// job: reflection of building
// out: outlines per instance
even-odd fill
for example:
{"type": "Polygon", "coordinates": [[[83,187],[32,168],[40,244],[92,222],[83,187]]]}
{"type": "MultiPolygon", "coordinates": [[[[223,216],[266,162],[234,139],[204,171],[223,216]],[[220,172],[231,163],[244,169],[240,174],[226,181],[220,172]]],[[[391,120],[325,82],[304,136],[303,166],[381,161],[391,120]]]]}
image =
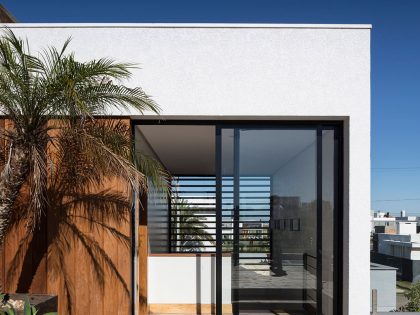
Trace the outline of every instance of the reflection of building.
{"type": "Polygon", "coordinates": [[[269,237],[268,238],[267,234],[269,230],[269,223],[265,222],[258,222],[254,223],[241,223],[240,228],[241,226],[240,234],[241,232],[242,238],[242,239],[251,240],[262,240],[267,239],[268,241],[269,237]]]}
{"type": "Polygon", "coordinates": [[[222,224],[222,237],[224,241],[228,242],[232,240],[233,240],[233,219],[226,218],[222,224]]]}
{"type": "Polygon", "coordinates": [[[316,242],[316,204],[312,202],[302,203],[300,197],[286,197],[272,196],[272,220],[271,222],[273,230],[273,243],[282,244],[279,246],[273,246],[273,260],[278,261],[284,259],[293,260],[300,259],[305,254],[316,256],[315,250],[316,242]]]}

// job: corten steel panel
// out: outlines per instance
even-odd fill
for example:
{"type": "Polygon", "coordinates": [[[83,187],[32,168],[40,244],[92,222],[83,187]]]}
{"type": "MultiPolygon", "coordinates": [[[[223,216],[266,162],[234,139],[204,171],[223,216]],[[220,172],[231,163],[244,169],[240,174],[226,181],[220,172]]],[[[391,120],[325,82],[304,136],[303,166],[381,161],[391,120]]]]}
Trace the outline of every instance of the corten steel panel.
{"type": "MultiPolygon", "coordinates": [[[[0,288],[2,292],[4,288],[4,279],[5,275],[4,264],[5,257],[4,252],[5,248],[4,243],[0,248],[0,288]]],[[[0,156],[0,172],[1,172],[3,168],[4,158],[1,154],[0,156]]],[[[4,140],[0,139],[0,150],[4,150],[4,146],[5,146],[4,140]]],[[[4,128],[5,124],[5,119],[0,119],[0,128],[4,128]]]]}
{"type": "MultiPolygon", "coordinates": [[[[31,292],[35,292],[45,293],[47,285],[46,277],[47,273],[45,256],[46,244],[46,228],[45,224],[41,224],[39,228],[29,238],[27,235],[27,230],[23,224],[14,228],[6,237],[4,242],[1,260],[2,261],[1,270],[1,286],[3,291],[12,292],[18,291],[31,292]],[[20,256],[14,254],[19,251],[25,254],[20,256]]],[[[26,199],[29,191],[25,184],[21,190],[18,202],[26,199]]],[[[11,121],[3,118],[0,126],[6,129],[11,129],[12,125],[11,121]]],[[[6,143],[2,142],[3,148],[7,150],[6,143]]]]}
{"type": "MultiPolygon", "coordinates": [[[[71,248],[66,249],[62,264],[59,268],[55,267],[58,256],[52,244],[57,237],[57,218],[49,208],[44,222],[39,230],[35,232],[37,236],[34,241],[27,246],[22,241],[26,233],[26,228],[22,225],[15,228],[8,234],[5,244],[0,253],[0,281],[3,291],[12,292],[46,293],[58,295],[60,314],[68,314],[68,295],[65,289],[65,284],[70,284],[72,314],[130,314],[130,280],[131,260],[130,245],[124,244],[119,241],[110,233],[100,229],[91,229],[89,222],[81,217],[74,219],[75,226],[81,231],[93,239],[105,255],[103,259],[98,259],[98,266],[104,270],[104,280],[102,284],[95,275],[95,266],[91,264],[89,254],[83,248],[82,242],[78,240],[71,248]],[[112,262],[121,275],[120,279],[116,278],[114,273],[106,262],[112,262]],[[22,251],[22,256],[17,255],[19,247],[22,251]]],[[[102,187],[88,188],[90,193],[99,193],[104,190],[130,198],[131,192],[127,184],[117,178],[103,179],[102,187]]],[[[106,224],[130,238],[130,221],[128,208],[127,215],[120,223],[113,222],[107,218],[103,218],[99,223],[106,224]]],[[[76,217],[81,216],[86,208],[81,208],[73,213],[76,217]]],[[[123,122],[129,126],[131,120],[125,118],[123,122]]],[[[0,127],[5,126],[4,118],[0,123],[0,127]]]]}

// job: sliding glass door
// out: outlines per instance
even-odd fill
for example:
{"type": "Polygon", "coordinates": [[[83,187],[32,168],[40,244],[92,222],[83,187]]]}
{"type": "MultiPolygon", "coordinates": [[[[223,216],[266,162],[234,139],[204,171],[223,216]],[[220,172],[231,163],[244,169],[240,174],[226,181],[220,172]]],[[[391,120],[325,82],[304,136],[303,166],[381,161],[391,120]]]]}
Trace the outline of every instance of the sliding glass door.
{"type": "Polygon", "coordinates": [[[216,134],[217,152],[216,156],[217,188],[216,209],[217,233],[217,277],[216,308],[219,314],[226,313],[322,314],[335,314],[337,293],[338,205],[339,182],[338,178],[339,154],[338,130],[335,126],[313,125],[303,126],[274,126],[270,127],[248,126],[218,126],[216,134]],[[221,272],[223,256],[223,268],[226,268],[226,257],[230,257],[230,272],[221,272]],[[228,309],[229,300],[232,306],[228,309]]]}

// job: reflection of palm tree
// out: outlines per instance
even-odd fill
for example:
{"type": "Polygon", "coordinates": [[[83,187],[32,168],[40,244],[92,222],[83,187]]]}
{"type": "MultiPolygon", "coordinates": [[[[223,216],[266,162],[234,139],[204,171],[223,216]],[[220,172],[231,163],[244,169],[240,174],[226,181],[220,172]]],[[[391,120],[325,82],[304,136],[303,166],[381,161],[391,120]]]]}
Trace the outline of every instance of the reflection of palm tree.
{"type": "Polygon", "coordinates": [[[214,245],[214,240],[210,233],[206,229],[209,227],[203,222],[207,220],[207,217],[198,215],[198,211],[189,204],[187,200],[177,198],[173,209],[172,210],[174,215],[172,223],[177,231],[178,238],[176,243],[180,250],[186,252],[194,252],[201,251],[206,241],[214,245]]]}

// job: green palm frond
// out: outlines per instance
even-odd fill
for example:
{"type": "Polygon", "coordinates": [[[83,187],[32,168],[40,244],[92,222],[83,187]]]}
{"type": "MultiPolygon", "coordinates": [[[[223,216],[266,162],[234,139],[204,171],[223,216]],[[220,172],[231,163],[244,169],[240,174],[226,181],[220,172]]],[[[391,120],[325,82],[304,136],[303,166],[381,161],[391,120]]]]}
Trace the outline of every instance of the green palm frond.
{"type": "Polygon", "coordinates": [[[134,154],[135,164],[138,170],[147,177],[148,181],[153,185],[154,189],[162,193],[161,195],[166,197],[170,190],[170,174],[159,161],[149,155],[145,154],[141,151],[135,151],[134,154]]]}
{"type": "MultiPolygon", "coordinates": [[[[77,139],[73,144],[80,147],[79,152],[95,163],[90,164],[91,171],[84,178],[91,182],[99,182],[101,175],[114,176],[126,180],[134,191],[147,190],[147,175],[156,184],[160,180],[164,184],[166,175],[158,163],[146,158],[141,158],[139,162],[133,151],[133,144],[129,126],[124,130],[117,124],[105,123],[92,118],[97,115],[105,115],[113,108],[119,110],[135,109],[141,113],[145,111],[159,113],[159,106],[139,87],[126,87],[123,82],[131,77],[131,71],[137,67],[133,64],[117,62],[109,58],[102,58],[85,62],[77,61],[74,53],[68,53],[70,39],[66,40],[60,50],[50,46],[37,56],[31,54],[29,43],[16,37],[11,30],[6,29],[0,39],[0,114],[6,115],[12,122],[13,128],[6,132],[2,130],[0,138],[7,139],[9,148],[13,151],[17,147],[25,147],[28,154],[26,172],[20,176],[31,183],[31,204],[33,225],[37,222],[45,202],[45,190],[47,174],[47,160],[45,150],[48,145],[54,145],[56,139],[54,129],[59,130],[60,136],[77,139]],[[48,123],[53,119],[60,119],[60,123],[54,124],[48,123]]],[[[1,179],[6,183],[9,167],[6,163],[1,179]]],[[[0,231],[1,240],[5,233],[0,231]]],[[[13,203],[15,196],[9,202],[13,203]]]]}

